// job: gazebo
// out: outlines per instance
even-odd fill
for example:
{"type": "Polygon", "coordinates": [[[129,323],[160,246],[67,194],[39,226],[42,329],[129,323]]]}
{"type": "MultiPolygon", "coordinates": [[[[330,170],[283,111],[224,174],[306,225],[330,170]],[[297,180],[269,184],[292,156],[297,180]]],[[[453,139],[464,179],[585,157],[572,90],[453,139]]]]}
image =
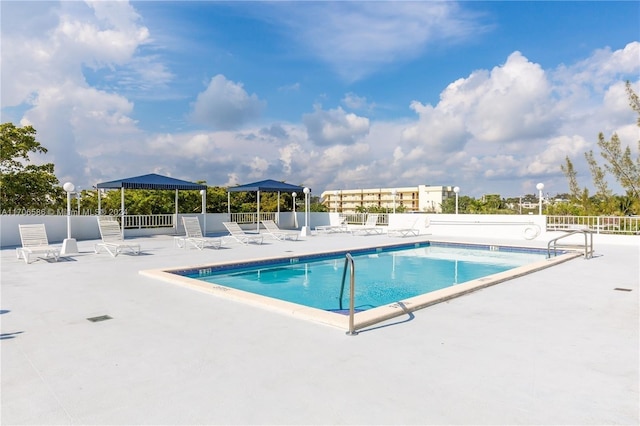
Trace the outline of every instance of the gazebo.
{"type": "MultiPolygon", "coordinates": [[[[124,235],[124,218],[125,207],[124,199],[125,189],[173,190],[175,190],[175,213],[177,219],[178,211],[178,190],[204,190],[206,195],[207,186],[191,182],[169,177],[156,174],[148,174],[129,178],[99,183],[96,186],[97,189],[121,189],[121,214],[122,220],[121,227],[124,235]]],[[[100,198],[98,195],[98,211],[101,212],[100,198]]],[[[174,226],[177,227],[177,220],[174,226]]],[[[203,209],[203,215],[206,213],[203,209]]]]}
{"type": "Polygon", "coordinates": [[[277,213],[280,214],[280,192],[286,192],[291,193],[295,192],[302,193],[304,188],[304,187],[273,180],[265,180],[261,181],[228,188],[228,213],[231,217],[231,211],[230,192],[257,192],[257,229],[259,232],[260,222],[259,218],[260,216],[260,192],[278,192],[278,199],[277,203],[278,209],[277,213]]]}

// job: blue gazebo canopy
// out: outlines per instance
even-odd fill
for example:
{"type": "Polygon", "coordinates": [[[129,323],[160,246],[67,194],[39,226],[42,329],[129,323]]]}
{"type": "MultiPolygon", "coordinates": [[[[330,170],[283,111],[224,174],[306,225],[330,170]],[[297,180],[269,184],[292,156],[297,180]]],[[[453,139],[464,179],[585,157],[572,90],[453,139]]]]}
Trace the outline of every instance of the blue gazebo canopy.
{"type": "Polygon", "coordinates": [[[283,182],[272,180],[264,180],[262,181],[256,182],[234,187],[230,187],[226,190],[229,192],[297,192],[302,192],[304,188],[300,186],[288,184],[283,182]]]}
{"type": "Polygon", "coordinates": [[[99,183],[95,186],[100,189],[146,189],[169,190],[202,190],[207,188],[206,185],[199,184],[156,174],[149,174],[140,176],[106,182],[99,183]]]}

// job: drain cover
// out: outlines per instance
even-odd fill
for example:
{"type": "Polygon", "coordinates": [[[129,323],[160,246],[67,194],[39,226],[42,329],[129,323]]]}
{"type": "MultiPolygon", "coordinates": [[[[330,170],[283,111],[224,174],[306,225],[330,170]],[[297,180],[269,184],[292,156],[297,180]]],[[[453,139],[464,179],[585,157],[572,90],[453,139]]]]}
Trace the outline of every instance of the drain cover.
{"type": "Polygon", "coordinates": [[[101,315],[103,316],[99,316],[87,318],[87,320],[91,321],[92,322],[99,322],[112,319],[113,318],[108,315],[101,315]]]}
{"type": "Polygon", "coordinates": [[[614,288],[614,290],[619,291],[623,291],[628,292],[632,291],[632,289],[626,288],[614,288]]]}

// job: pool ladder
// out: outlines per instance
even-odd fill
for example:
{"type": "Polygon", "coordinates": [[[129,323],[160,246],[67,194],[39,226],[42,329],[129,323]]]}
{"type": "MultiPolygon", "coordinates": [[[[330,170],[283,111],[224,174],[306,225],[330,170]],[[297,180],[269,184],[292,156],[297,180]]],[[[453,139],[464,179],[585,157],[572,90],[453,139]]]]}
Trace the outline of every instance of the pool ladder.
{"type": "Polygon", "coordinates": [[[345,257],[345,262],[343,272],[342,279],[339,302],[340,306],[340,309],[342,309],[342,302],[344,290],[347,267],[350,266],[350,278],[349,321],[349,330],[345,333],[348,335],[357,335],[358,333],[355,329],[354,321],[355,307],[354,309],[355,281],[355,265],[353,257],[348,252],[345,257]]]}
{"type": "Polygon", "coordinates": [[[586,230],[576,230],[569,232],[566,234],[553,239],[548,242],[547,249],[547,257],[550,259],[551,255],[552,250],[555,257],[556,256],[558,248],[577,249],[584,249],[584,258],[587,259],[592,258],[594,253],[593,244],[593,232],[585,229],[586,230]],[[584,244],[558,244],[558,241],[562,239],[580,233],[584,234],[584,244]]]}

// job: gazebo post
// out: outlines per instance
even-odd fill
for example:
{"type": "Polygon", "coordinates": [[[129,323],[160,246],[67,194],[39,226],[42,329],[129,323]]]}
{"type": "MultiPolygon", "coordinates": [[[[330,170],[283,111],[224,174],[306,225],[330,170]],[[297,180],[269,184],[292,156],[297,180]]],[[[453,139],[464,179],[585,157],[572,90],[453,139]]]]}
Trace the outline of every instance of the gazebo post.
{"type": "Polygon", "coordinates": [[[280,221],[280,191],[278,191],[277,194],[277,215],[276,220],[279,225],[280,221]]]}
{"type": "Polygon", "coordinates": [[[261,231],[260,230],[260,190],[258,190],[257,193],[257,216],[256,220],[257,224],[257,232],[261,231]]]}
{"type": "Polygon", "coordinates": [[[174,227],[174,232],[177,236],[178,230],[178,211],[179,213],[178,204],[178,190],[176,187],[175,192],[175,208],[174,227]]]}
{"type": "Polygon", "coordinates": [[[206,236],[206,209],[207,191],[205,190],[201,190],[200,193],[201,193],[202,201],[202,209],[201,207],[203,218],[203,235],[206,236]]]}
{"type": "Polygon", "coordinates": [[[125,204],[125,189],[123,185],[121,188],[121,229],[122,239],[124,240],[125,219],[125,212],[124,208],[125,204]]]}

